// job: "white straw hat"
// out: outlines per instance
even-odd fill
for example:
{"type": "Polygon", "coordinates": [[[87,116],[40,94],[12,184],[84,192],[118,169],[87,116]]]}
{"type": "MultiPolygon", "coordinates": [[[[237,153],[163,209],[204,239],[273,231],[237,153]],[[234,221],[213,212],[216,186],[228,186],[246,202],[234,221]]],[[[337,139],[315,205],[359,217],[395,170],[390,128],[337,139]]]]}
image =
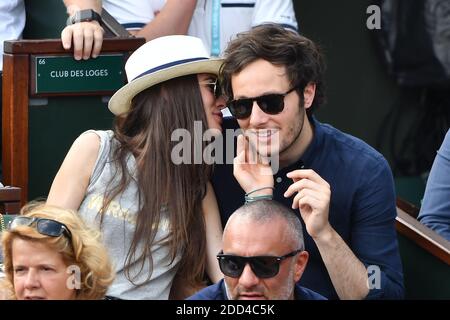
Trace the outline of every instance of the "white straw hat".
{"type": "Polygon", "coordinates": [[[127,75],[128,83],[117,91],[111,98],[108,105],[109,110],[116,115],[120,115],[128,111],[131,105],[132,99],[140,92],[156,84],[178,77],[192,74],[207,73],[218,75],[223,59],[216,58],[211,59],[201,39],[192,36],[176,35],[162,37],[157,38],[146,43],[140,47],[130,56],[125,65],[125,70],[127,75]]]}

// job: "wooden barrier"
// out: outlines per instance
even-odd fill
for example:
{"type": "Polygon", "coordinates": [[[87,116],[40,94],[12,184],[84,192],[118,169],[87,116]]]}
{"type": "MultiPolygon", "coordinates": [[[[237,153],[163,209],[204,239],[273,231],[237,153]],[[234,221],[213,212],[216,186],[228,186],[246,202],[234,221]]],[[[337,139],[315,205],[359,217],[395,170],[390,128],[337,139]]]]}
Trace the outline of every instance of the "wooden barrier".
{"type": "Polygon", "coordinates": [[[412,241],[417,245],[424,249],[450,266],[450,242],[426,226],[421,223],[416,219],[419,209],[416,207],[401,199],[397,199],[397,209],[396,228],[398,232],[412,241]]]}
{"type": "MultiPolygon", "coordinates": [[[[68,62],[74,53],[65,51],[60,40],[21,40],[19,41],[6,41],[4,45],[3,88],[2,96],[3,100],[2,139],[2,159],[4,183],[8,185],[13,185],[21,188],[21,205],[25,204],[28,200],[29,174],[29,106],[30,98],[37,98],[59,96],[67,96],[112,95],[117,88],[113,89],[104,88],[75,92],[67,92],[73,87],[72,83],[51,93],[51,88],[46,88],[51,78],[45,79],[43,74],[39,72],[47,61],[57,62],[62,58],[66,58],[68,62]]],[[[83,65],[95,63],[102,61],[102,57],[107,60],[112,56],[121,58],[122,64],[119,68],[123,70],[123,66],[129,54],[145,42],[144,38],[115,38],[111,39],[104,39],[100,60],[94,59],[77,62],[82,70],[83,65]]],[[[85,82],[87,78],[80,77],[80,86],[85,82]]],[[[125,75],[123,71],[121,85],[125,82],[125,75]]],[[[102,75],[109,76],[106,70],[102,75]]],[[[57,81],[55,83],[59,85],[62,83],[57,81]]],[[[60,133],[55,131],[55,135],[60,133]]]]}
{"type": "Polygon", "coordinates": [[[406,297],[408,299],[450,299],[450,242],[426,226],[422,224],[416,219],[419,209],[403,200],[398,198],[397,201],[397,211],[396,226],[398,237],[400,254],[402,259],[406,297]]]}
{"type": "Polygon", "coordinates": [[[21,207],[20,203],[21,197],[21,188],[15,187],[0,187],[0,214],[19,214],[21,207]]]}

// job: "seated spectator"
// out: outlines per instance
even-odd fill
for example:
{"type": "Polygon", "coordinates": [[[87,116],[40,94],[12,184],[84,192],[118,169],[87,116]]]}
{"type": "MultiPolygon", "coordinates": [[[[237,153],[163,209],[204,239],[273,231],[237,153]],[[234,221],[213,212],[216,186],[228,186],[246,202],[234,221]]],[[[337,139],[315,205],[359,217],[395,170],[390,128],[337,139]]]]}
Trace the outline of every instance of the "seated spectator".
{"type": "Polygon", "coordinates": [[[196,0],[148,0],[144,1],[126,0],[108,0],[104,1],[94,0],[64,0],[67,10],[68,15],[71,17],[82,10],[93,17],[80,21],[72,20],[73,24],[69,23],[64,29],[61,34],[61,38],[65,49],[70,50],[73,39],[74,51],[74,59],[79,60],[82,58],[86,60],[91,56],[94,58],[99,55],[103,40],[103,30],[95,13],[100,14],[102,10],[102,6],[132,34],[138,37],[145,37],[146,42],[162,36],[186,34],[188,29],[195,6],[196,0]]]}
{"type": "Polygon", "coordinates": [[[450,174],[450,131],[449,129],[433,163],[427,183],[421,209],[418,218],[421,222],[435,231],[445,238],[450,241],[450,174]]]}
{"type": "MultiPolygon", "coordinates": [[[[64,0],[68,15],[72,16],[81,10],[92,10],[101,14],[102,6],[132,34],[150,41],[160,36],[185,34],[201,38],[208,50],[212,56],[220,56],[229,41],[240,32],[249,30],[253,27],[268,22],[279,24],[294,31],[298,28],[292,0],[262,0],[242,1],[235,3],[229,1],[183,0],[148,0],[144,1],[126,0],[64,0]]],[[[100,52],[103,39],[103,29],[95,19],[70,24],[62,31],[61,36],[64,48],[69,50],[73,39],[75,59],[87,59],[91,56],[95,58],[100,52]]]]}
{"type": "Polygon", "coordinates": [[[246,204],[234,212],[229,219],[223,234],[223,251],[216,256],[225,279],[200,291],[188,299],[193,300],[245,300],[256,299],[279,300],[324,300],[323,296],[296,283],[300,280],[308,261],[309,254],[304,249],[302,225],[298,217],[282,204],[268,200],[260,200],[246,204]]]}
{"type": "MultiPolygon", "coordinates": [[[[330,299],[398,299],[403,297],[403,275],[395,228],[396,207],[395,202],[395,191],[390,167],[382,155],[361,140],[317,120],[313,113],[325,100],[324,80],[325,64],[321,51],[313,41],[273,24],[264,24],[240,35],[229,43],[220,75],[224,94],[228,100],[228,108],[244,133],[238,137],[234,166],[228,163],[216,164],[212,180],[223,223],[241,205],[245,194],[252,197],[270,197],[292,208],[292,212],[301,217],[305,225],[304,240],[310,256],[309,265],[301,280],[302,284],[330,299]],[[246,156],[247,152],[241,151],[254,149],[259,157],[246,156]],[[371,279],[380,279],[380,285],[372,285],[371,279]],[[371,269],[378,271],[372,276],[371,269]],[[265,160],[258,164],[257,158],[265,160]]],[[[228,130],[234,123],[224,122],[224,129],[228,130]]],[[[227,152],[225,159],[235,154],[227,152]]],[[[225,134],[225,144],[230,141],[225,134]]]]}
{"type": "Polygon", "coordinates": [[[87,228],[79,216],[73,211],[40,204],[31,204],[22,209],[22,214],[14,219],[7,230],[2,235],[2,245],[4,253],[4,271],[7,277],[0,283],[0,297],[4,298],[21,300],[28,299],[40,299],[61,300],[102,299],[114,278],[113,271],[107,252],[100,240],[100,232],[87,228]]]}
{"type": "Polygon", "coordinates": [[[222,278],[215,257],[221,246],[222,227],[215,197],[209,182],[211,167],[206,161],[197,162],[197,156],[202,156],[208,142],[195,139],[206,133],[220,133],[222,119],[220,111],[226,104],[220,93],[217,78],[222,59],[211,59],[200,39],[193,37],[178,35],[159,38],[148,42],[135,51],[128,59],[125,68],[129,82],[114,94],[108,104],[110,111],[116,116],[113,130],[90,130],[82,134],[75,140],[55,178],[46,203],[76,210],[88,224],[96,225],[102,230],[104,242],[110,253],[116,272],[116,278],[107,295],[119,299],[167,299],[175,282],[172,298],[179,297],[185,298],[198,291],[198,286],[205,287],[204,276],[206,271],[211,281],[216,282],[222,278]],[[177,138],[187,142],[187,151],[176,151],[181,144],[177,138]],[[185,137],[194,137],[192,145],[185,137]]]}

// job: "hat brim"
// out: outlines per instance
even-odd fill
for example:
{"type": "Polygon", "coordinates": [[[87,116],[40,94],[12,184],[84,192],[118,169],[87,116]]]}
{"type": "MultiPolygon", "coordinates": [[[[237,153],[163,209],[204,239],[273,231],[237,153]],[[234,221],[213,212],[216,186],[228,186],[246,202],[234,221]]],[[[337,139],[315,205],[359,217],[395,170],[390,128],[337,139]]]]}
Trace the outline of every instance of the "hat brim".
{"type": "Polygon", "coordinates": [[[221,66],[223,62],[223,59],[209,59],[207,60],[196,61],[178,65],[149,74],[132,81],[121,88],[112,96],[108,104],[108,107],[111,112],[117,116],[126,113],[130,108],[132,99],[139,93],[152,86],[174,78],[193,74],[206,73],[218,75],[221,66]]]}

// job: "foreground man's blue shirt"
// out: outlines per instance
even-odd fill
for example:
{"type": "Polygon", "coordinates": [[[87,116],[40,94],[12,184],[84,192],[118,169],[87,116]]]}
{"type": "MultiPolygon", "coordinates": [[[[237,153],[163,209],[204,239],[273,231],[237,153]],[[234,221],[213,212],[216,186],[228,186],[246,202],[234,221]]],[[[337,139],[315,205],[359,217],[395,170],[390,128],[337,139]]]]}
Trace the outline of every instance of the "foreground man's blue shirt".
{"type": "MultiPolygon", "coordinates": [[[[375,273],[369,275],[372,286],[367,299],[402,299],[404,294],[402,269],[395,228],[396,206],[396,198],[392,173],[387,162],[381,154],[361,140],[311,118],[311,122],[314,128],[314,138],[301,158],[295,163],[278,171],[274,177],[275,184],[274,199],[291,208],[293,197],[287,199],[282,195],[293,182],[285,176],[290,171],[300,169],[303,165],[308,169],[312,169],[331,185],[331,199],[329,215],[330,224],[343,239],[361,262],[367,267],[372,265],[375,273]],[[381,271],[377,282],[377,267],[381,271]]],[[[233,176],[232,165],[225,165],[214,166],[213,184],[221,215],[223,226],[234,211],[244,204],[244,193],[233,176]]],[[[330,299],[338,298],[317,247],[312,238],[308,235],[304,225],[305,246],[310,255],[307,267],[299,283],[304,286],[330,299]]],[[[224,122],[230,127],[234,127],[236,123],[224,122]]],[[[298,214],[298,210],[293,211],[298,214]]]]}
{"type": "MultiPolygon", "coordinates": [[[[215,284],[205,288],[188,298],[187,300],[228,300],[226,292],[224,280],[223,279],[215,284]]],[[[294,294],[295,300],[326,300],[326,298],[319,294],[313,291],[303,287],[297,284],[294,290],[294,294]]]]}

